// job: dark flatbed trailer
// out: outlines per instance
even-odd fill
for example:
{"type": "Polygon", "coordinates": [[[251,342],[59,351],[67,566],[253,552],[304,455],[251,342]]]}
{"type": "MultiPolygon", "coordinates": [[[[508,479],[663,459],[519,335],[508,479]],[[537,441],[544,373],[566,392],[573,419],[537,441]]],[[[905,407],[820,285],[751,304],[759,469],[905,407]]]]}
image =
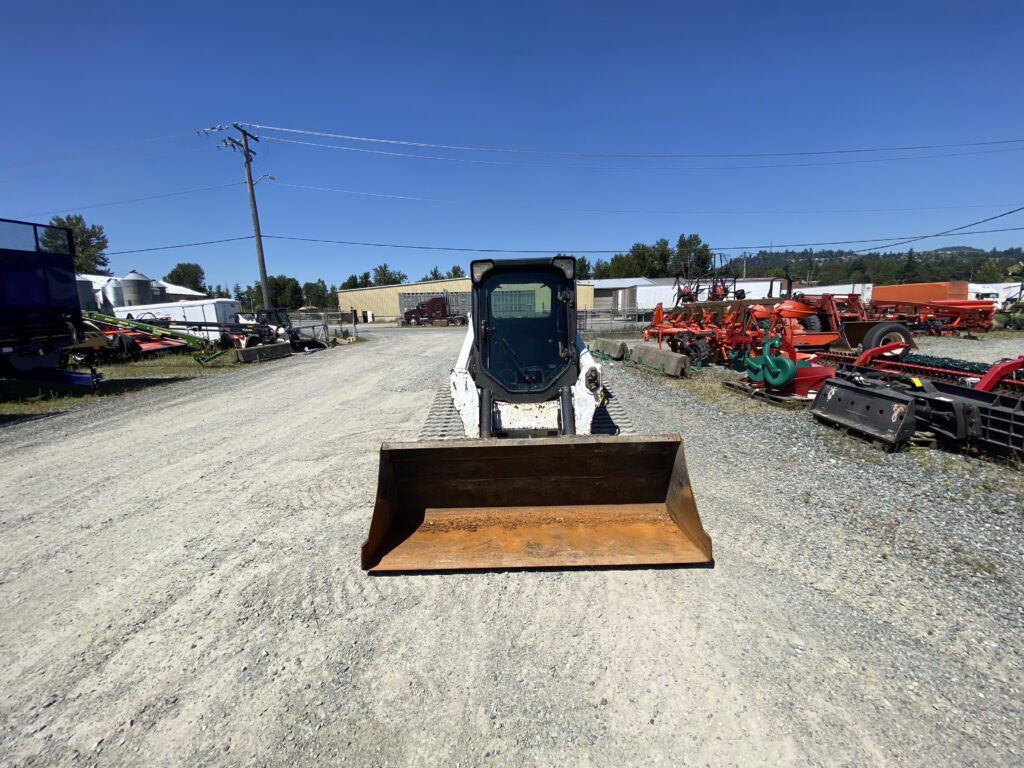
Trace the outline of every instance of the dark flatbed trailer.
{"type": "Polygon", "coordinates": [[[70,348],[84,339],[84,329],[74,267],[75,245],[70,229],[0,218],[0,377],[59,383],[96,388],[101,380],[100,374],[70,371],[63,368],[70,348]]]}

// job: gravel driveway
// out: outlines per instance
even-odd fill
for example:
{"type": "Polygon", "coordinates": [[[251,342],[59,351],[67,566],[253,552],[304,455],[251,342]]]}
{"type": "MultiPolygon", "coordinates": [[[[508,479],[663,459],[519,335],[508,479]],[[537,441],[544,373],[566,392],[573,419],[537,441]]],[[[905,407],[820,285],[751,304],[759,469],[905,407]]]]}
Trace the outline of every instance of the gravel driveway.
{"type": "Polygon", "coordinates": [[[1024,678],[1024,489],[1020,472],[992,463],[923,449],[888,456],[814,424],[808,415],[751,403],[717,385],[724,372],[707,371],[689,382],[671,381],[610,364],[605,371],[639,431],[682,431],[703,523],[715,542],[715,569],[497,573],[370,578],[358,568],[358,550],[370,521],[380,441],[416,437],[435,389],[457,354],[462,334],[437,328],[375,334],[371,342],[248,368],[225,376],[174,383],[0,430],[0,762],[6,765],[424,765],[880,765],[1021,764],[1024,678]]]}

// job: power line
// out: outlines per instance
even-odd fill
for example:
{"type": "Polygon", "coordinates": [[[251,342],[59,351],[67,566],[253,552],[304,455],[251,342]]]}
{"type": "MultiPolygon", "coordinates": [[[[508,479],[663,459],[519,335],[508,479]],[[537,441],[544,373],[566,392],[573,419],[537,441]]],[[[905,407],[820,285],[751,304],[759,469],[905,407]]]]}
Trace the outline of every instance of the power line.
{"type": "MultiPolygon", "coordinates": [[[[1018,231],[1024,231],[1024,227],[1017,227],[964,231],[969,228],[1023,211],[1023,206],[987,218],[937,233],[908,236],[894,236],[859,239],[797,243],[776,243],[735,246],[711,246],[714,251],[755,250],[770,248],[797,248],[899,241],[853,252],[864,252],[952,234],[970,235],[1018,231]]],[[[261,235],[268,239],[395,249],[503,254],[531,254],[572,253],[602,255],[622,253],[629,250],[620,248],[614,249],[555,248],[539,249],[482,248],[369,242],[295,236],[261,235]]],[[[110,252],[105,255],[120,255],[191,247],[253,239],[253,235],[174,245],[110,252]]]]}
{"type": "MultiPolygon", "coordinates": [[[[846,245],[889,240],[894,238],[871,238],[867,239],[821,242],[799,243],[778,243],[772,242],[768,244],[722,247],[714,246],[713,250],[720,251],[765,249],[780,248],[814,247],[832,245],[846,245]]],[[[960,233],[964,235],[984,234],[1016,231],[1024,231],[1024,227],[1005,228],[978,230],[960,233]]],[[[917,240],[932,238],[941,236],[946,233],[933,234],[916,236],[917,240]]],[[[870,251],[892,246],[876,246],[865,250],[870,251]]]]}
{"type": "Polygon", "coordinates": [[[651,158],[656,159],[782,157],[870,153],[987,146],[1006,144],[1024,143],[1024,138],[939,144],[927,144],[845,149],[727,153],[634,153],[612,152],[582,152],[442,144],[418,141],[410,141],[361,136],[247,123],[242,124],[258,129],[351,141],[424,148],[460,151],[538,155],[573,157],[608,158],[651,158]]]}
{"type": "MultiPolygon", "coordinates": [[[[913,212],[943,210],[957,210],[991,208],[1003,208],[1005,204],[984,204],[883,208],[800,210],[724,211],[619,209],[559,208],[535,206],[509,205],[502,203],[496,203],[505,209],[510,208],[568,213],[683,215],[801,215],[824,214],[913,212]]],[[[471,207],[479,207],[477,202],[392,194],[279,182],[274,182],[271,186],[371,197],[433,203],[471,207]]]]}
{"type": "MultiPolygon", "coordinates": [[[[627,252],[629,248],[605,249],[566,248],[528,249],[458,247],[427,245],[367,242],[293,236],[265,235],[264,238],[270,239],[381,248],[496,254],[549,254],[558,253],[608,255],[627,252]]],[[[890,237],[799,243],[775,243],[755,245],[727,246],[711,245],[712,250],[719,251],[746,250],[755,250],[773,248],[788,248],[859,244],[873,242],[878,243],[898,238],[890,237]]],[[[1014,231],[1024,231],[1024,227],[977,230],[960,234],[967,235],[1014,231]]],[[[938,237],[949,232],[912,236],[916,240],[938,237]]]]}
{"type": "MultiPolygon", "coordinates": [[[[477,248],[419,245],[378,243],[264,234],[263,238],[267,239],[386,248],[441,251],[485,253],[533,254],[573,253],[602,255],[622,253],[629,249],[573,249],[559,248],[525,250],[521,249],[477,248]]],[[[774,243],[755,245],[729,246],[711,246],[716,251],[753,250],[776,248],[816,247],[830,245],[848,245],[897,239],[891,236],[879,238],[797,243],[774,243]]],[[[177,249],[254,239],[253,235],[181,244],[108,252],[103,255],[110,256],[177,249]]],[[[959,233],[966,235],[1024,231],[1024,227],[987,229],[959,233]]],[[[949,232],[915,236],[915,240],[939,237],[949,232]]],[[[864,250],[877,250],[877,247],[864,250]]]]}
{"type": "Polygon", "coordinates": [[[889,248],[910,243],[929,238],[947,235],[1014,214],[1024,210],[1024,206],[1022,206],[990,217],[941,232],[930,235],[920,236],[912,236],[908,239],[902,239],[898,242],[891,243],[880,247],[889,248]]]}
{"type": "Polygon", "coordinates": [[[539,168],[562,168],[600,170],[659,171],[696,171],[766,169],[852,165],[988,154],[1019,151],[1024,150],[1024,146],[995,149],[924,155],[873,158],[854,160],[796,163],[756,164],[716,166],[656,166],[650,165],[628,166],[614,166],[555,163],[524,163],[482,160],[470,158],[388,151],[296,140],[264,135],[263,140],[371,155],[443,161],[476,165],[539,168]]]}
{"type": "Polygon", "coordinates": [[[187,248],[222,243],[254,239],[253,235],[242,236],[215,240],[205,241],[137,249],[126,250],[111,252],[104,252],[105,256],[123,255],[130,254],[187,248]]]}
{"type": "Polygon", "coordinates": [[[440,203],[447,202],[443,200],[421,197],[390,194],[332,188],[279,182],[274,182],[271,186],[276,186],[317,191],[347,194],[351,195],[406,200],[412,201],[435,202],[440,203]]]}
{"type": "Polygon", "coordinates": [[[239,185],[245,183],[244,181],[234,182],[164,193],[141,197],[82,206],[72,206],[51,211],[41,211],[29,213],[19,214],[14,218],[25,218],[35,216],[53,215],[70,211],[86,210],[103,207],[113,206],[178,196],[239,185]]]}

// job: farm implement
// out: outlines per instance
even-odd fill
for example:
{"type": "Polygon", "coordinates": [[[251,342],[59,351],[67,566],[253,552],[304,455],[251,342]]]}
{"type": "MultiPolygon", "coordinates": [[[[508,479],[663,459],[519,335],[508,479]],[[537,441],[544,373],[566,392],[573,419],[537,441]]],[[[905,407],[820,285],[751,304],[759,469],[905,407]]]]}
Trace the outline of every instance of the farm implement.
{"type": "Polygon", "coordinates": [[[755,357],[762,344],[762,333],[779,334],[800,352],[867,349],[895,343],[905,344],[889,354],[903,357],[916,347],[912,334],[947,335],[989,330],[993,327],[995,311],[991,302],[979,300],[883,301],[865,304],[859,295],[807,294],[797,293],[769,307],[755,300],[735,300],[731,302],[709,302],[678,306],[667,313],[660,304],[656,309],[651,324],[643,333],[644,340],[668,345],[671,351],[689,356],[692,368],[711,363],[729,364],[740,349],[755,357]]]}
{"type": "Polygon", "coordinates": [[[991,366],[985,364],[953,359],[910,354],[901,359],[890,356],[891,348],[882,347],[864,351],[858,355],[834,351],[822,352],[816,356],[817,363],[834,368],[870,367],[876,370],[894,374],[900,374],[949,383],[973,388],[985,380],[986,391],[996,391],[1024,399],[1024,374],[1018,369],[1006,368],[1006,360],[991,366]]]}
{"type": "Polygon", "coordinates": [[[807,398],[811,392],[818,390],[822,382],[833,375],[833,369],[815,364],[815,355],[798,352],[793,342],[781,333],[770,332],[770,320],[759,321],[761,347],[758,354],[752,354],[752,348],[737,345],[729,358],[733,368],[746,374],[745,381],[731,383],[748,390],[759,390],[778,396],[807,398]]]}
{"type": "Polygon", "coordinates": [[[147,323],[108,316],[97,312],[85,311],[83,315],[88,330],[106,337],[105,346],[93,348],[92,354],[108,359],[137,360],[141,357],[165,353],[191,351],[194,359],[201,364],[209,362],[225,353],[229,347],[218,348],[205,339],[185,332],[147,323]]]}
{"type": "Polygon", "coordinates": [[[921,301],[893,300],[872,300],[869,307],[872,314],[880,319],[896,320],[905,324],[914,332],[930,335],[955,335],[960,333],[987,332],[992,329],[995,322],[995,305],[990,300],[943,300],[921,301]]]}
{"type": "Polygon", "coordinates": [[[821,423],[862,436],[889,450],[912,440],[948,446],[980,449],[1021,458],[1024,454],[1024,403],[1021,374],[1024,369],[1024,356],[1003,361],[991,367],[970,385],[920,377],[911,373],[893,371],[887,362],[878,368],[869,365],[883,356],[864,353],[852,363],[843,363],[819,390],[811,409],[813,417],[821,423]]]}
{"type": "Polygon", "coordinates": [[[656,341],[658,346],[667,345],[672,352],[686,356],[693,369],[713,362],[748,371],[744,358],[757,358],[756,372],[765,367],[784,367],[788,373],[784,376],[771,371],[767,380],[770,386],[786,386],[796,379],[792,370],[811,353],[834,348],[851,350],[901,342],[914,347],[910,330],[902,322],[872,318],[858,295],[844,296],[798,294],[769,308],[755,300],[720,302],[707,306],[695,305],[666,313],[660,305],[656,308],[651,325],[643,333],[645,341],[656,341]],[[787,384],[773,384],[772,379],[787,378],[787,384]],[[788,362],[776,361],[776,357],[786,358],[788,362]]]}

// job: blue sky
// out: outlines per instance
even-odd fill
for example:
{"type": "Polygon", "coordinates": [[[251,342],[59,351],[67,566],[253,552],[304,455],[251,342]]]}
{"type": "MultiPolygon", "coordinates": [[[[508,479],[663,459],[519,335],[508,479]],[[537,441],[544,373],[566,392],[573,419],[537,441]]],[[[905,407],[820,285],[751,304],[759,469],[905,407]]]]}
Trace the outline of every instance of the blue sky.
{"type": "MultiPolygon", "coordinates": [[[[106,227],[111,252],[250,235],[248,202],[242,185],[123,205],[86,206],[241,181],[241,159],[194,130],[230,121],[431,143],[597,153],[735,154],[942,144],[1024,138],[1019,47],[1024,11],[1021,3],[677,3],[566,2],[530,3],[212,3],[6,2],[0,53],[8,105],[0,130],[0,216],[46,221],[50,213],[71,208],[106,227]]],[[[258,185],[263,233],[351,241],[532,249],[627,249],[631,243],[696,232],[715,247],[911,235],[940,231],[1024,205],[1020,184],[1024,144],[927,151],[769,158],[637,159],[479,153],[407,148],[262,131],[254,172],[276,176],[258,185]],[[333,150],[267,140],[271,137],[481,161],[470,163],[333,150]],[[425,199],[413,200],[297,188],[305,186],[425,199]],[[847,162],[910,155],[916,159],[887,162],[847,162]]],[[[385,261],[417,279],[432,266],[467,265],[470,255],[267,240],[268,271],[336,283],[385,261]]],[[[243,242],[111,257],[116,274],[135,268],[159,278],[180,260],[201,263],[211,284],[256,281],[254,245],[243,242]]],[[[921,247],[959,243],[986,248],[1024,243],[1024,231],[924,241],[921,247]]],[[[1024,212],[989,226],[1024,226],[1024,212]]]]}

